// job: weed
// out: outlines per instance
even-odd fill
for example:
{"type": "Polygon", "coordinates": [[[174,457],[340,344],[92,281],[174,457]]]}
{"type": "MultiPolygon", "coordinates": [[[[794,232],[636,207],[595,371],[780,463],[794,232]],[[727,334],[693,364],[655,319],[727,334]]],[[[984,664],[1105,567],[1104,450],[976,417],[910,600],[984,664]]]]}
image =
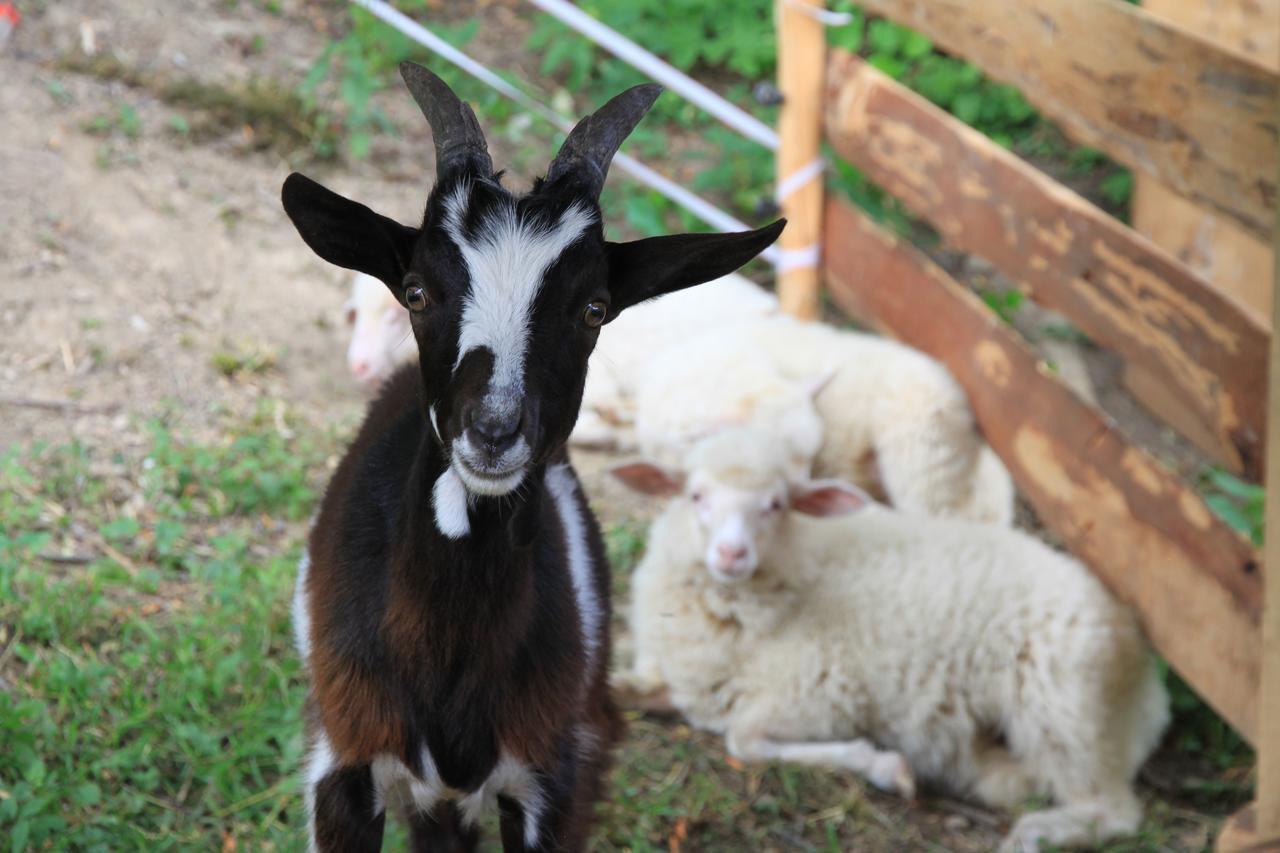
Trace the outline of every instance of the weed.
{"type": "Polygon", "coordinates": [[[259,347],[239,345],[231,349],[220,349],[212,355],[212,365],[219,373],[228,378],[265,373],[274,368],[277,362],[277,353],[259,347]]]}
{"type": "Polygon", "coordinates": [[[1231,527],[1249,538],[1259,547],[1263,545],[1264,535],[1266,493],[1263,486],[1244,481],[1222,469],[1210,468],[1203,472],[1200,478],[1200,490],[1206,503],[1231,527]]]}
{"type": "Polygon", "coordinates": [[[1014,317],[1025,301],[1025,294],[1021,291],[1013,288],[1007,289],[984,288],[978,291],[982,299],[997,315],[1006,324],[1012,325],[1014,317]]]}
{"type": "MultiPolygon", "coordinates": [[[[59,59],[55,67],[60,71],[84,74],[103,80],[117,81],[129,87],[145,91],[170,105],[190,112],[178,125],[170,118],[169,129],[182,133],[188,132],[198,140],[234,132],[249,140],[248,146],[255,149],[273,148],[290,155],[301,149],[322,157],[332,153],[334,133],[327,125],[324,117],[306,106],[300,97],[269,81],[254,80],[228,85],[141,71],[108,54],[89,57],[69,53],[59,59]]],[[[128,131],[120,127],[122,116],[99,116],[90,122],[89,132],[106,133],[118,128],[128,136],[128,131]]],[[[105,168],[111,165],[110,151],[105,156],[100,153],[99,165],[105,168]]],[[[134,126],[126,117],[125,126],[134,126]]]]}

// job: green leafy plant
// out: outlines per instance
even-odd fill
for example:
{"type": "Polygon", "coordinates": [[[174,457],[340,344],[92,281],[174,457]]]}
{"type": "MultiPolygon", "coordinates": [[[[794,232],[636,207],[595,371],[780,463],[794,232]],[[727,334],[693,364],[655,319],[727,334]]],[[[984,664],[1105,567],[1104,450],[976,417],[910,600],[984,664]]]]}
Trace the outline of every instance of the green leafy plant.
{"type": "MultiPolygon", "coordinates": [[[[425,52],[421,46],[364,10],[353,7],[350,11],[350,28],[346,35],[331,42],[312,66],[298,91],[308,109],[319,109],[331,123],[341,128],[348,154],[355,159],[362,159],[368,156],[374,132],[395,133],[395,128],[386,115],[374,102],[374,95],[392,83],[396,66],[407,58],[424,58],[425,52]],[[331,84],[326,98],[321,94],[326,81],[331,84]]],[[[454,46],[463,46],[474,36],[479,24],[474,20],[455,27],[433,26],[434,30],[454,46]]],[[[425,10],[429,5],[428,0],[401,0],[396,5],[406,13],[425,10]]],[[[328,155],[334,153],[323,150],[317,153],[328,155]]]]}
{"type": "Polygon", "coordinates": [[[1244,481],[1222,469],[1210,468],[1202,474],[1200,486],[1206,504],[1235,530],[1247,536],[1259,547],[1263,544],[1264,536],[1266,492],[1263,486],[1244,481]]]}
{"type": "Polygon", "coordinates": [[[1014,317],[1025,301],[1025,294],[1021,291],[1013,288],[1003,289],[988,288],[980,290],[979,294],[983,300],[999,317],[1006,324],[1012,325],[1014,317]]]}

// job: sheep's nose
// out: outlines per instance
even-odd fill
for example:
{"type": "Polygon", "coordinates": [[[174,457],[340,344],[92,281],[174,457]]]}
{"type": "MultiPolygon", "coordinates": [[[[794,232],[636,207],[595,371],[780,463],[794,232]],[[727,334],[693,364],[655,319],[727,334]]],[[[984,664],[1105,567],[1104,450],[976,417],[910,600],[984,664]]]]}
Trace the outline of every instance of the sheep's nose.
{"type": "Polygon", "coordinates": [[[357,379],[366,379],[372,371],[372,364],[367,360],[358,360],[351,363],[350,367],[352,372],[357,379]]]}
{"type": "Polygon", "coordinates": [[[745,558],[749,552],[745,545],[738,545],[721,543],[717,545],[717,554],[721,561],[727,564],[733,564],[745,558]]]}

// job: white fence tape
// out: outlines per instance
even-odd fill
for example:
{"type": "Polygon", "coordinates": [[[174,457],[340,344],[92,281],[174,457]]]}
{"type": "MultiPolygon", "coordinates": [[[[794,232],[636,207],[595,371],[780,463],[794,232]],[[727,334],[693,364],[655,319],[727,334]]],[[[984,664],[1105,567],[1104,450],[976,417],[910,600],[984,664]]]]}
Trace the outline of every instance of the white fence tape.
{"type": "Polygon", "coordinates": [[[649,77],[703,109],[728,126],[772,151],[776,151],[779,143],[778,135],[772,128],[635,43],[565,0],[529,0],[533,5],[552,15],[649,77]]]}
{"type": "MultiPolygon", "coordinates": [[[[451,45],[423,26],[382,0],[352,0],[358,5],[394,28],[515,102],[567,133],[574,126],[571,121],[520,90],[485,66],[451,45]]],[[[748,225],[628,155],[618,153],[613,162],[625,172],[715,228],[724,231],[751,230],[748,225]]],[[[760,254],[763,259],[776,266],[779,262],[780,250],[771,247],[760,254]]]]}

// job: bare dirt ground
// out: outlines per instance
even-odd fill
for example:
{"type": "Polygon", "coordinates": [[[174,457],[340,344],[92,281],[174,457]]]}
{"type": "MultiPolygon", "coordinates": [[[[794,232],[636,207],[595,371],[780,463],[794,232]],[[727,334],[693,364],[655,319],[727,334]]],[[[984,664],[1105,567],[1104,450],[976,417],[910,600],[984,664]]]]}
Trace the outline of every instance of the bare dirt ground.
{"type": "MultiPolygon", "coordinates": [[[[365,397],[348,378],[344,360],[347,331],[339,319],[348,276],[316,259],[297,237],[279,206],[279,186],[292,168],[308,159],[303,147],[261,146],[243,126],[212,127],[197,135],[176,128],[200,122],[200,109],[162,98],[157,87],[66,70],[91,68],[106,55],[149,79],[195,79],[231,89],[268,79],[292,91],[326,45],[344,4],[285,0],[278,15],[246,0],[61,1],[24,4],[25,20],[0,55],[0,334],[0,448],[77,438],[89,446],[120,448],[143,443],[145,420],[162,413],[192,434],[216,430],[220,418],[251,413],[265,401],[284,401],[289,416],[316,425],[352,426],[359,418],[365,397]]],[[[404,222],[418,218],[430,174],[429,137],[409,99],[392,97],[381,104],[403,133],[377,139],[368,161],[305,167],[314,176],[404,222]]],[[[890,821],[910,830],[867,837],[867,849],[990,849],[1003,819],[956,804],[934,801],[910,807],[869,793],[870,823],[890,821]]],[[[603,520],[644,519],[654,510],[616,487],[602,474],[609,457],[578,453],[578,461],[603,520]]],[[[479,3],[467,9],[486,18],[472,52],[509,53],[526,23],[504,3],[479,3]]],[[[1179,827],[1165,836],[1169,849],[1196,850],[1208,842],[1206,821],[1174,804],[1165,807],[1179,827]]],[[[1181,460],[1182,446],[1136,414],[1130,421],[1167,455],[1181,460]]],[[[1105,364],[1095,361],[1092,372],[1112,397],[1105,364]]],[[[502,162],[512,145],[494,139],[495,161],[502,162]]],[[[779,837],[780,848],[804,847],[779,837]]],[[[441,5],[443,17],[460,14],[441,5]]]]}

